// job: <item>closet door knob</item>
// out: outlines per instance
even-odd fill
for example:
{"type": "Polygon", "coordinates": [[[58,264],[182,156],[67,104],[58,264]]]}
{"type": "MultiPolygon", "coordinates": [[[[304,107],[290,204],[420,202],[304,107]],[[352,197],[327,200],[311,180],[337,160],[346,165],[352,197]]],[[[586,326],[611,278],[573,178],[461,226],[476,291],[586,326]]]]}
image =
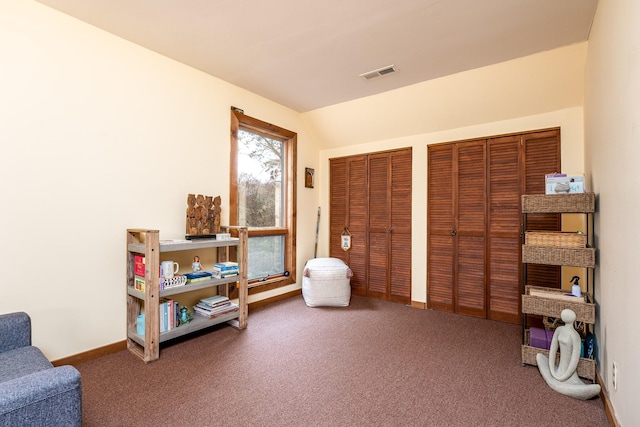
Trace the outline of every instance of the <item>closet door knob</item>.
{"type": "Polygon", "coordinates": [[[452,230],[451,233],[452,236],[456,236],[457,233],[456,230],[452,230]]]}

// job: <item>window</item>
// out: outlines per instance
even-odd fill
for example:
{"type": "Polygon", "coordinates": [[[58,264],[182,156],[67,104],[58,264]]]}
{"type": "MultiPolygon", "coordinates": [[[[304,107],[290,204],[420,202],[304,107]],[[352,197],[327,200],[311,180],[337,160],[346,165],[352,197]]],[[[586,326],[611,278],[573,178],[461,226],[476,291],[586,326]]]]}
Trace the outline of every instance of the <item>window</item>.
{"type": "Polygon", "coordinates": [[[250,293],[276,288],[295,282],[295,216],[296,150],[297,134],[246,115],[232,108],[231,116],[230,225],[246,226],[249,232],[248,259],[248,274],[250,293]]]}

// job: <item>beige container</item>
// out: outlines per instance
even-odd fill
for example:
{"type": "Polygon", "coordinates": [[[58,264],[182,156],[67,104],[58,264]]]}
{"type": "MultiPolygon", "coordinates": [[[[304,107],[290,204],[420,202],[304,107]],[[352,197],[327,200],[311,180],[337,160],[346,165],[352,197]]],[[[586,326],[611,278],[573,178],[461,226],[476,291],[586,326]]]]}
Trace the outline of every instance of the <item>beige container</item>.
{"type": "Polygon", "coordinates": [[[310,260],[306,263],[303,275],[302,288],[302,292],[306,305],[310,307],[327,306],[331,306],[344,307],[349,305],[351,293],[350,280],[352,273],[350,269],[342,260],[335,258],[315,258],[310,260]]]}

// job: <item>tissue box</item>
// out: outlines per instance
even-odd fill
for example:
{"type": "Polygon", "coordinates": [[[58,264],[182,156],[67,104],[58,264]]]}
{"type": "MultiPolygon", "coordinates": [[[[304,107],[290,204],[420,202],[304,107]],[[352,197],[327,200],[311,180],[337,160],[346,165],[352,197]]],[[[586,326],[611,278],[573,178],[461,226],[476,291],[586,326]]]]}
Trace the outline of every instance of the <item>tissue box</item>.
{"type": "Polygon", "coordinates": [[[585,179],[584,175],[551,174],[547,174],[545,177],[545,194],[558,194],[581,193],[585,193],[586,191],[585,179]]]}

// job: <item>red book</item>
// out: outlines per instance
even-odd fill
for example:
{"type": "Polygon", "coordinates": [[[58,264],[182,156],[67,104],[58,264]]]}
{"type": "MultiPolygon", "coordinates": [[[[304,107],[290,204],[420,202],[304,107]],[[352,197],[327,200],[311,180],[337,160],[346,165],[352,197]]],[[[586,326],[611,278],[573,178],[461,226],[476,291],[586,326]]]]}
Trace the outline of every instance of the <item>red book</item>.
{"type": "Polygon", "coordinates": [[[141,255],[135,255],[134,258],[134,273],[136,276],[145,277],[145,257],[141,255]]]}

